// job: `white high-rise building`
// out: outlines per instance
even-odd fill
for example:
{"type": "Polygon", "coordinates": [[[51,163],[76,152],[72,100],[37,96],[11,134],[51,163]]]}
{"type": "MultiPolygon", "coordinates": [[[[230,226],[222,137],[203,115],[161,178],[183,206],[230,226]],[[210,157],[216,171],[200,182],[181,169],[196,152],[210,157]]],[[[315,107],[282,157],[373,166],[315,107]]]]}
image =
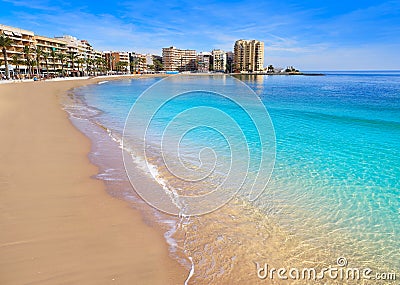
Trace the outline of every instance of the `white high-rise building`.
{"type": "Polygon", "coordinates": [[[219,49],[214,49],[212,52],[212,56],[213,70],[219,72],[225,72],[226,70],[226,64],[227,62],[226,57],[226,53],[223,51],[219,49]]]}
{"type": "Polygon", "coordinates": [[[239,40],[235,42],[234,51],[234,72],[254,72],[263,71],[264,67],[264,43],[260,41],[254,40],[239,40]]]}

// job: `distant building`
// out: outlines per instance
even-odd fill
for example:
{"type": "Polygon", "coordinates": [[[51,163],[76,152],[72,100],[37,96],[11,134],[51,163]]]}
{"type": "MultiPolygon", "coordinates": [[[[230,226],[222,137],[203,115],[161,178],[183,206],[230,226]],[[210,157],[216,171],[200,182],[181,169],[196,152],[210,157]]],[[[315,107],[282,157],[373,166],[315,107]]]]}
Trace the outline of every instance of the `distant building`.
{"type": "Polygon", "coordinates": [[[234,56],[233,52],[229,51],[230,52],[226,52],[226,57],[227,65],[226,63],[227,68],[227,72],[230,73],[234,72],[233,71],[233,64],[234,56]]]}
{"type": "Polygon", "coordinates": [[[142,73],[146,71],[147,71],[148,67],[147,60],[148,62],[148,56],[146,55],[134,52],[130,52],[132,53],[129,53],[129,61],[130,69],[131,73],[142,73]]]}
{"type": "Polygon", "coordinates": [[[200,52],[197,56],[197,61],[196,59],[197,65],[197,71],[200,72],[208,72],[210,71],[210,67],[212,55],[210,52],[200,52]]]}
{"type": "Polygon", "coordinates": [[[183,50],[177,48],[173,46],[162,49],[163,65],[163,69],[166,71],[192,71],[196,70],[196,51],[187,49],[183,50]]]}
{"type": "Polygon", "coordinates": [[[213,71],[220,72],[225,72],[226,70],[226,53],[223,51],[219,49],[214,49],[212,52],[212,57],[213,71]]]}
{"type": "Polygon", "coordinates": [[[88,65],[87,57],[92,59],[101,58],[101,52],[95,51],[87,41],[78,39],[71,36],[65,36],[52,38],[34,34],[33,32],[9,26],[0,25],[0,34],[3,34],[12,40],[12,46],[7,50],[8,62],[13,75],[17,75],[23,77],[28,74],[34,75],[38,73],[45,75],[57,75],[63,71],[68,74],[78,73],[77,69],[80,69],[81,75],[85,74],[83,70],[88,71],[88,65]],[[75,54],[74,63],[72,67],[72,61],[67,55],[71,53],[75,54]],[[41,49],[39,56],[35,53],[41,49]],[[63,61],[58,57],[64,55],[63,61]],[[23,51],[29,49],[29,54],[23,51]]]}
{"type": "Polygon", "coordinates": [[[63,41],[66,45],[65,53],[69,56],[66,57],[66,66],[65,70],[69,73],[75,75],[80,75],[89,73],[89,71],[93,70],[95,65],[99,65],[95,62],[102,57],[102,53],[93,49],[93,48],[87,40],[81,40],[74,37],[70,35],[63,35],[65,36],[55,37],[56,40],[63,41]],[[71,57],[71,56],[74,57],[73,63],[71,57]]]}
{"type": "Polygon", "coordinates": [[[155,71],[159,71],[163,70],[163,66],[162,63],[163,61],[162,56],[156,55],[152,55],[154,68],[155,71]]]}
{"type": "Polygon", "coordinates": [[[115,72],[119,71],[122,72],[126,72],[129,70],[130,62],[130,57],[128,52],[107,51],[104,52],[104,57],[106,65],[108,70],[115,72]]]}
{"type": "Polygon", "coordinates": [[[153,64],[153,56],[151,54],[147,54],[145,55],[146,61],[146,65],[148,66],[152,66],[153,64]]]}
{"type": "MultiPolygon", "coordinates": [[[[12,58],[15,54],[20,62],[18,66],[18,72],[24,74],[28,74],[28,67],[27,60],[24,55],[24,46],[28,46],[34,48],[35,41],[34,36],[34,32],[30,31],[8,26],[2,25],[0,23],[0,34],[4,34],[4,36],[9,37],[12,41],[11,47],[6,49],[6,53],[8,60],[9,71],[13,74],[16,69],[17,65],[13,65],[12,58]]],[[[0,66],[3,73],[5,69],[4,62],[1,62],[0,66]]]]}
{"type": "Polygon", "coordinates": [[[83,69],[86,71],[83,73],[88,74],[90,70],[91,71],[95,63],[97,63],[102,60],[103,54],[103,53],[99,51],[94,49],[90,43],[86,40],[80,40],[81,42],[81,53],[80,58],[83,59],[82,64],[81,62],[83,69]]]}
{"type": "Polygon", "coordinates": [[[47,37],[43,36],[35,35],[35,46],[40,47],[43,52],[47,54],[47,65],[44,59],[40,66],[41,72],[46,74],[53,73],[58,70],[62,70],[61,61],[58,59],[57,54],[66,54],[67,46],[65,42],[61,40],[47,37]],[[56,54],[57,55],[53,58],[52,54],[56,54]],[[49,68],[49,70],[46,69],[49,68]]]}
{"type": "Polygon", "coordinates": [[[260,41],[254,40],[239,40],[235,42],[234,49],[234,72],[252,72],[263,71],[264,67],[263,68],[264,62],[264,43],[260,41]]]}

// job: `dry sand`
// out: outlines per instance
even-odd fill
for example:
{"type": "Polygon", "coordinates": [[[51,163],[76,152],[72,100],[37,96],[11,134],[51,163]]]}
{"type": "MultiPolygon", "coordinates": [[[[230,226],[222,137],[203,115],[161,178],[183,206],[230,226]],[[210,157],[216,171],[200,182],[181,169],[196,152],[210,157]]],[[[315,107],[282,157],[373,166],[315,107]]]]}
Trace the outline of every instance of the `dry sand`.
{"type": "Polygon", "coordinates": [[[97,173],[97,168],[89,162],[87,155],[90,150],[90,140],[73,127],[59,103],[59,95],[71,88],[104,80],[98,79],[51,82],[39,82],[0,84],[0,126],[1,130],[0,153],[0,284],[136,284],[183,284],[188,272],[169,257],[168,248],[160,230],[150,227],[144,223],[139,213],[129,207],[125,202],[111,197],[106,193],[104,183],[89,177],[97,173]]]}

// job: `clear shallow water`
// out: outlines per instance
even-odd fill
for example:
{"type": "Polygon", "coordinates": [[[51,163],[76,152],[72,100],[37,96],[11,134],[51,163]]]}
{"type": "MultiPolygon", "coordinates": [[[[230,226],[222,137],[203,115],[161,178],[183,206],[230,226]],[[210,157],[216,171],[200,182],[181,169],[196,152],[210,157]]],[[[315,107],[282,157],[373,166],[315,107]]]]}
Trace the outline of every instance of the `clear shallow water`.
{"type": "MultiPolygon", "coordinates": [[[[393,72],[375,72],[357,73],[341,72],[319,77],[291,76],[243,76],[239,78],[253,89],[268,109],[275,130],[276,140],[276,163],[267,191],[252,204],[237,198],[217,212],[200,217],[176,219],[158,213],[158,218],[172,224],[167,235],[175,255],[184,259],[190,257],[194,263],[195,273],[191,280],[196,283],[248,282],[256,277],[255,263],[268,262],[276,267],[281,266],[312,264],[335,265],[336,258],[344,255],[352,266],[368,266],[378,271],[398,269],[400,264],[399,220],[400,192],[400,74],[393,72]]],[[[140,94],[159,79],[148,79],[119,81],[79,88],[75,93],[91,111],[81,115],[106,127],[118,143],[127,115],[131,106],[140,94]]],[[[226,149],[226,144],[217,134],[201,129],[188,135],[182,154],[192,166],[198,161],[198,149],[205,145],[222,150],[226,149]]],[[[216,104],[210,97],[191,96],[166,110],[165,116],[160,116],[156,129],[172,118],[167,115],[186,105],[216,104]]],[[[155,156],[151,159],[164,183],[180,186],[163,166],[160,159],[155,156]]],[[[131,197],[132,193],[127,184],[118,184],[124,197],[131,197]]],[[[104,169],[107,179],[117,176],[126,180],[124,174],[104,169]]],[[[250,149],[259,147],[256,136],[248,135],[250,149]]],[[[197,88],[200,83],[193,77],[187,82],[197,88]]],[[[218,184],[220,176],[214,175],[214,184],[218,184]]],[[[213,181],[208,181],[210,188],[213,181]]],[[[135,149],[134,141],[131,147],[135,149]]]]}

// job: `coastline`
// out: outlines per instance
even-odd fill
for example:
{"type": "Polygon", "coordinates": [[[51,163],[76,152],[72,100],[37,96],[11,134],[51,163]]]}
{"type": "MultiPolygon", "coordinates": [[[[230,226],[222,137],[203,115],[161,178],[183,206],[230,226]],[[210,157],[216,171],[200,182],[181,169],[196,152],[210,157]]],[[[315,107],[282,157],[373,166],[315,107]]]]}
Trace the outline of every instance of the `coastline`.
{"type": "MultiPolygon", "coordinates": [[[[169,256],[168,246],[160,230],[146,224],[138,210],[131,209],[125,202],[107,195],[104,182],[90,178],[97,173],[97,167],[90,163],[88,156],[91,146],[90,140],[77,130],[70,121],[66,112],[62,110],[59,96],[74,88],[107,80],[121,79],[120,77],[75,80],[13,83],[0,85],[0,124],[5,133],[0,143],[0,154],[2,158],[0,169],[1,200],[0,239],[0,284],[52,284],[59,283],[108,284],[114,281],[118,284],[125,284],[133,281],[149,284],[183,284],[189,272],[169,256]]],[[[121,78],[138,78],[146,76],[135,75],[121,78]]]]}

